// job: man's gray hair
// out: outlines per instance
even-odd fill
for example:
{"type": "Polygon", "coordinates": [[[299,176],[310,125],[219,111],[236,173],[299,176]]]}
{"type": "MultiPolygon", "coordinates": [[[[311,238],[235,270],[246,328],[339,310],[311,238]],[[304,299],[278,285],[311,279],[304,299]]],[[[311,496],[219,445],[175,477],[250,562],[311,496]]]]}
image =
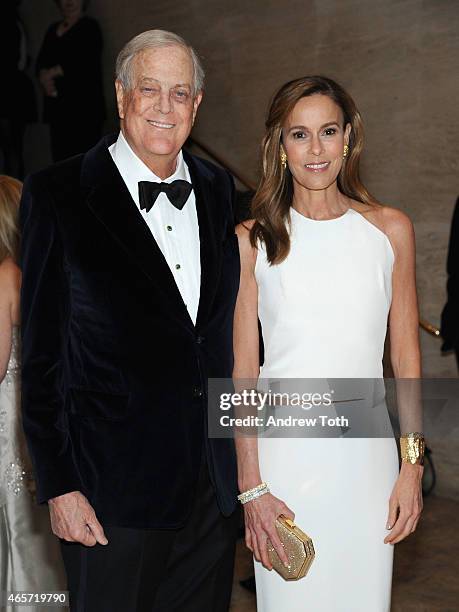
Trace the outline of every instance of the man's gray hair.
{"type": "Polygon", "coordinates": [[[170,46],[179,46],[185,49],[189,54],[192,61],[193,69],[193,96],[203,89],[205,73],[199,58],[195,51],[183,38],[176,34],[168,31],[156,29],[143,32],[132,39],[123,47],[118,56],[116,62],[116,77],[121,83],[125,90],[130,90],[134,87],[132,62],[137,55],[142,52],[149,49],[170,46]]]}

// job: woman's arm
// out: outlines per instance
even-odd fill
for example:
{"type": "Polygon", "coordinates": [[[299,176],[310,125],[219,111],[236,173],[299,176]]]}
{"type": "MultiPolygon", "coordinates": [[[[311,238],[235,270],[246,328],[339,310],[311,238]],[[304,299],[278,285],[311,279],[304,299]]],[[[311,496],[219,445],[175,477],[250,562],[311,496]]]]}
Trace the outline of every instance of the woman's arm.
{"type": "MultiPolygon", "coordinates": [[[[256,250],[252,248],[249,239],[249,223],[236,226],[236,233],[238,237],[241,263],[240,285],[235,309],[234,326],[234,361],[233,378],[236,391],[240,390],[249,381],[254,381],[249,386],[255,386],[259,375],[259,343],[258,320],[258,289],[254,273],[256,258],[256,250]]],[[[239,490],[243,491],[253,488],[261,482],[258,460],[257,437],[236,437],[235,442],[237,453],[239,490]]]]}
{"type": "Polygon", "coordinates": [[[54,23],[48,29],[46,33],[42,44],[40,48],[36,62],[36,73],[46,96],[51,97],[57,97],[57,90],[54,81],[55,77],[62,73],[62,69],[57,67],[57,61],[55,55],[55,50],[56,28],[58,24],[54,23]]]}
{"type": "Polygon", "coordinates": [[[416,286],[415,255],[415,239],[413,226],[409,218],[399,210],[389,209],[386,213],[387,220],[385,224],[388,236],[394,250],[395,258],[392,279],[392,303],[389,318],[391,357],[391,361],[394,372],[396,378],[421,378],[421,358],[419,340],[419,319],[416,286]]]}
{"type": "MultiPolygon", "coordinates": [[[[250,222],[237,226],[236,231],[238,237],[241,262],[241,271],[240,286],[235,310],[234,329],[234,363],[233,378],[236,391],[255,386],[259,375],[258,295],[258,289],[254,273],[257,251],[250,245],[249,234],[250,222]]],[[[272,569],[267,550],[268,537],[284,564],[288,566],[288,560],[274,525],[276,520],[281,513],[293,520],[294,514],[283,502],[271,494],[268,493],[243,505],[246,531],[246,545],[254,554],[257,561],[261,561],[267,569],[272,569]]],[[[235,442],[237,455],[239,488],[242,493],[262,483],[258,459],[258,444],[257,437],[235,436],[235,442]]]]}
{"type": "Polygon", "coordinates": [[[56,36],[57,23],[51,24],[46,32],[36,60],[36,73],[39,74],[41,70],[50,68],[56,64],[56,59],[54,53],[54,43],[56,36]]]}
{"type": "Polygon", "coordinates": [[[12,319],[12,281],[11,277],[12,269],[12,264],[6,259],[0,265],[0,384],[5,377],[11,353],[13,320],[12,319]]]}
{"type": "MultiPolygon", "coordinates": [[[[422,432],[422,406],[420,398],[419,386],[421,375],[421,357],[419,341],[419,319],[416,286],[415,259],[415,239],[413,226],[409,218],[401,211],[387,207],[385,211],[385,227],[395,255],[392,282],[392,302],[389,321],[392,368],[397,379],[412,379],[398,381],[397,386],[397,394],[401,429],[402,433],[422,432]]],[[[422,509],[422,480],[423,466],[402,462],[399,478],[394,487],[389,503],[388,529],[392,529],[391,533],[385,538],[384,542],[394,544],[402,540],[416,529],[422,509]]]]}

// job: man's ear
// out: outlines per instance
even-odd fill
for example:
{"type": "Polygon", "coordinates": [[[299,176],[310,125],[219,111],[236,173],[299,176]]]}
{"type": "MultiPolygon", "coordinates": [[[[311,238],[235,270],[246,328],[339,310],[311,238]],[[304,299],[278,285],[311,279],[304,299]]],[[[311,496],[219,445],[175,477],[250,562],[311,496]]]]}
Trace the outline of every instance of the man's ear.
{"type": "Polygon", "coordinates": [[[193,103],[193,115],[192,122],[194,125],[194,123],[198,108],[202,100],[203,95],[203,91],[201,90],[195,97],[193,103]]]}
{"type": "Polygon", "coordinates": [[[116,94],[118,113],[120,120],[124,119],[124,105],[125,101],[126,93],[122,84],[120,80],[116,78],[115,85],[116,94]]]}

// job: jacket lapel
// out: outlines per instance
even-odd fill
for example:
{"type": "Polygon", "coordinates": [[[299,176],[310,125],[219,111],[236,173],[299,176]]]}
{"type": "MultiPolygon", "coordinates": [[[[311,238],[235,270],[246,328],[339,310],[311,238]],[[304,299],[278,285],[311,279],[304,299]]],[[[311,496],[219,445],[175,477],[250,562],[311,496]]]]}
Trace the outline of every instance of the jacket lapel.
{"type": "Polygon", "coordinates": [[[183,151],[185,161],[189,169],[195,195],[199,228],[201,273],[200,297],[196,323],[198,329],[204,324],[210,313],[219,277],[221,248],[219,241],[217,210],[215,203],[215,197],[212,191],[214,175],[201,161],[187,152],[183,151]]]}
{"type": "Polygon", "coordinates": [[[176,311],[186,318],[191,325],[193,324],[170,269],[158,245],[141,215],[112,159],[108,147],[117,139],[115,135],[105,138],[85,156],[82,169],[82,184],[89,208],[110,233],[118,244],[151,281],[157,289],[176,311]]]}

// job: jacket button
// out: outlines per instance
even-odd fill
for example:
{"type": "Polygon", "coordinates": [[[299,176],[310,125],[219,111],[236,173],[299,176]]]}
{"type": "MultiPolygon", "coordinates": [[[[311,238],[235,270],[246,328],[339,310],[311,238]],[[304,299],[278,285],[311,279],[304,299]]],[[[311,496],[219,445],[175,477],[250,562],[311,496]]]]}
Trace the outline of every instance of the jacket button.
{"type": "Polygon", "coordinates": [[[193,397],[198,398],[202,397],[203,393],[202,389],[199,387],[195,387],[193,390],[193,397]]]}
{"type": "Polygon", "coordinates": [[[197,336],[196,340],[197,344],[202,344],[204,341],[204,337],[199,335],[200,336],[197,336]]]}

